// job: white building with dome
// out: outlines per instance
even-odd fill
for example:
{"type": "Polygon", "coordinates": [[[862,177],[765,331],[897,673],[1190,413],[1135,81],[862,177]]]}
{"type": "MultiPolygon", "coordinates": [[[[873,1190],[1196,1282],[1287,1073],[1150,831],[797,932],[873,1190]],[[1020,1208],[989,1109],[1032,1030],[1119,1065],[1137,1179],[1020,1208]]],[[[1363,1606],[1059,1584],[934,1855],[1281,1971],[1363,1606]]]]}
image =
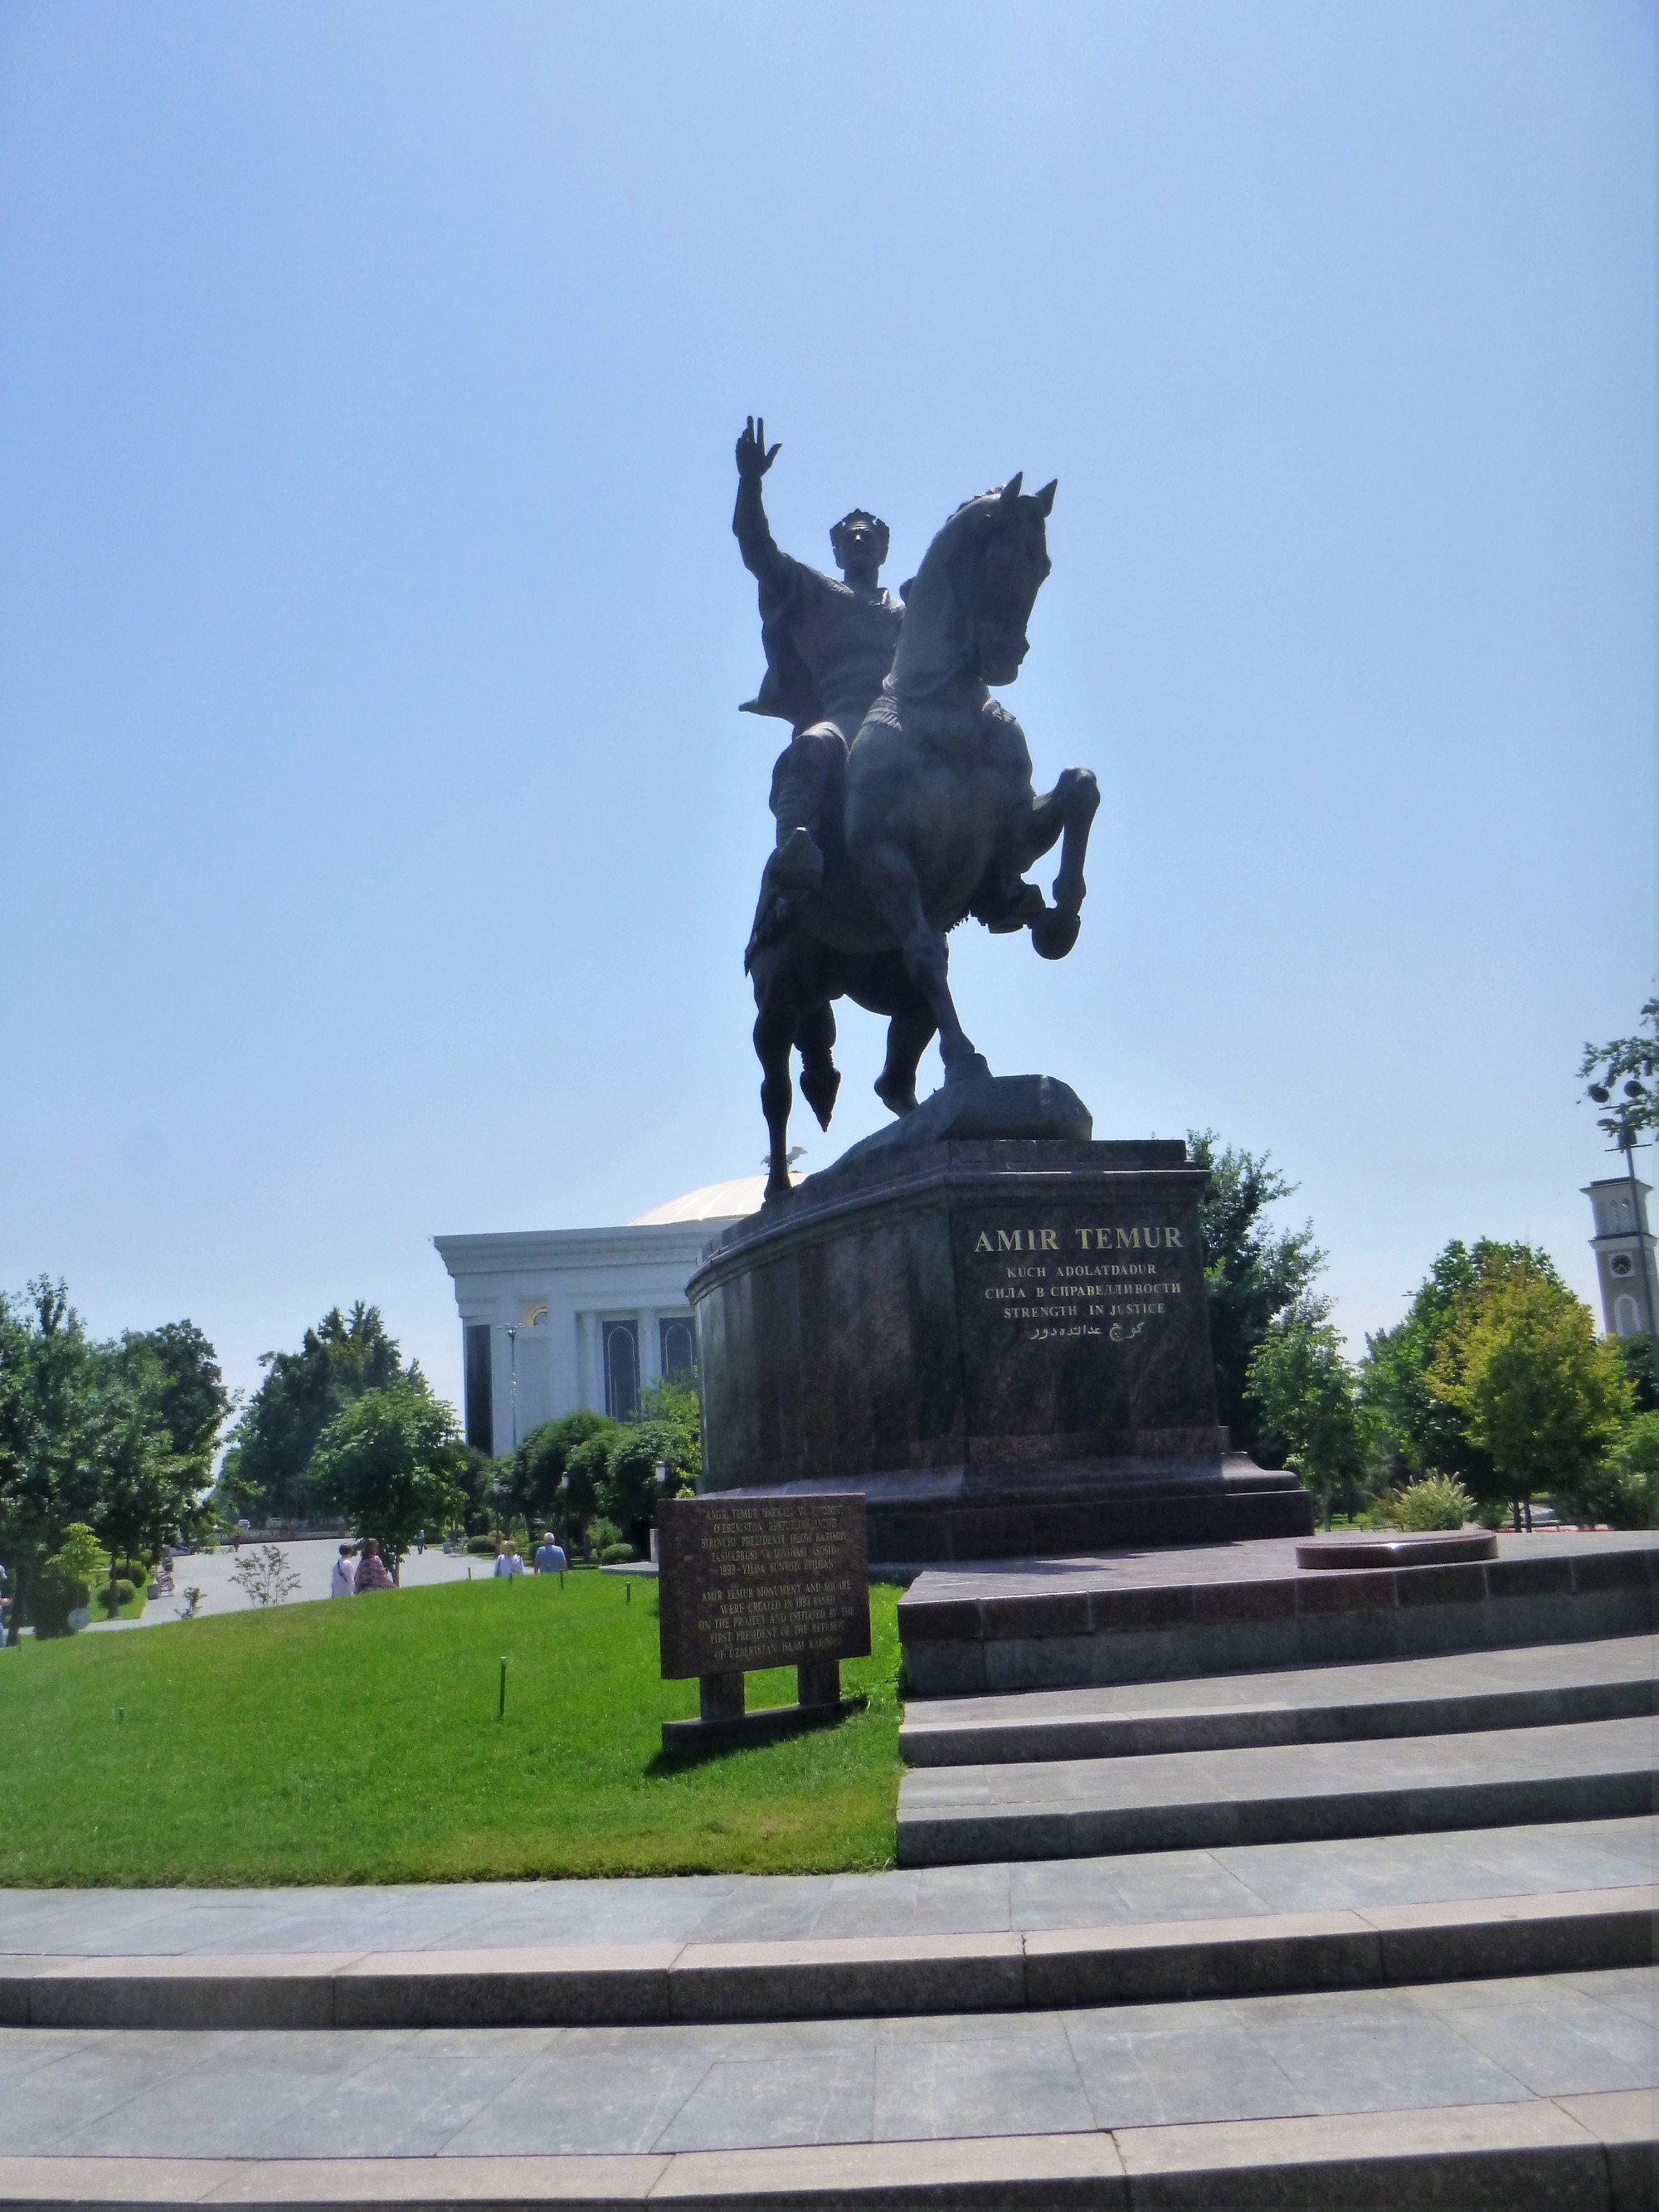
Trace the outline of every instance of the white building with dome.
{"type": "Polygon", "coordinates": [[[503,1453],[548,1419],[586,1407],[627,1419],[635,1409],[640,1388],[695,1364],[695,1334],[685,1287],[708,1244],[731,1223],[759,1209],[765,1178],[759,1175],[703,1187],[616,1227],[434,1237],[432,1240],[453,1280],[463,1331],[465,1427],[468,1442],[486,1451],[503,1453]]]}

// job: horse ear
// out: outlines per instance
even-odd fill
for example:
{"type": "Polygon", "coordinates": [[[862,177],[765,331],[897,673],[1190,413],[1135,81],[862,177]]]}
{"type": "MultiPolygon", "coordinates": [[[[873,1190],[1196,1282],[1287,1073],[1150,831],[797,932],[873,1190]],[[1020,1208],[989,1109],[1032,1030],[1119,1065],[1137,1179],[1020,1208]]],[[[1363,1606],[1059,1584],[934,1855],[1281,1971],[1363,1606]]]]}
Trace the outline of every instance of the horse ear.
{"type": "Polygon", "coordinates": [[[1033,496],[1034,503],[1038,513],[1046,519],[1051,513],[1054,496],[1057,487],[1057,479],[1053,479],[1033,496]]]}
{"type": "Polygon", "coordinates": [[[1012,507],[1019,497],[1023,479],[1023,471],[1018,471],[1002,488],[1000,497],[1002,505],[1012,507]]]}

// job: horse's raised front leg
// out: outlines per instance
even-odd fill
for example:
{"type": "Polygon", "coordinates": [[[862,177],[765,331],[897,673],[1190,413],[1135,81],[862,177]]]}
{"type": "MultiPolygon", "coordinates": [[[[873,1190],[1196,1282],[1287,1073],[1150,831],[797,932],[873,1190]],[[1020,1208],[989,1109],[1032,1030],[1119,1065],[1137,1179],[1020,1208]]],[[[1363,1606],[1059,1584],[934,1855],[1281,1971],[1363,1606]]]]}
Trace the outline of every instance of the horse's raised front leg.
{"type": "Polygon", "coordinates": [[[761,1099],[769,1138],[769,1171],[763,1200],[769,1201],[788,1195],[792,1188],[788,1170],[788,1126],[793,1095],[788,1058],[795,1040],[797,1014],[791,995],[775,982],[769,990],[757,990],[758,1010],[753,1034],[755,1046],[763,1070],[761,1099]]]}
{"type": "Polygon", "coordinates": [[[1063,769],[1049,799],[1058,802],[1064,823],[1060,869],[1053,885],[1054,908],[1032,922],[1032,945],[1041,957],[1050,959],[1063,957],[1075,944],[1080,927],[1080,909],[1086,893],[1084,867],[1091,823],[1100,801],[1095,775],[1086,769],[1063,769]]]}
{"type": "Polygon", "coordinates": [[[916,1077],[920,1057],[934,1034],[935,1024],[930,1012],[918,1010],[898,1012],[890,1019],[885,1063],[873,1087],[878,1098],[895,1114],[902,1116],[916,1108],[916,1077]]]}
{"type": "Polygon", "coordinates": [[[908,975],[929,1010],[938,1031],[947,1084],[990,1073],[987,1061],[978,1054],[961,1026],[948,984],[948,954],[945,938],[927,921],[915,868],[903,851],[893,844],[867,846],[857,857],[857,870],[867,896],[896,938],[908,975]]]}

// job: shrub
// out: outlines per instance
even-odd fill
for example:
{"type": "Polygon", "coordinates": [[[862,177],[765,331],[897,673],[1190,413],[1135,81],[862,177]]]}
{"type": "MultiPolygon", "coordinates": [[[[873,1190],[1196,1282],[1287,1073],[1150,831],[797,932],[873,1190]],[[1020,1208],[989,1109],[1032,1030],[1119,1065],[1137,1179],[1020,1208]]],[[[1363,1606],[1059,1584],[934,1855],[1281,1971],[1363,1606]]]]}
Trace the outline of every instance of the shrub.
{"type": "Polygon", "coordinates": [[[634,1547],[623,1541],[606,1545],[599,1553],[599,1557],[602,1565],[613,1565],[631,1561],[635,1556],[634,1547]]]}
{"type": "Polygon", "coordinates": [[[589,1522],[586,1531],[586,1539],[592,1555],[603,1560],[606,1558],[608,1551],[623,1541],[621,1530],[612,1522],[602,1516],[589,1522]]]}
{"type": "Polygon", "coordinates": [[[1659,1525],[1659,1413],[1639,1413],[1626,1424],[1592,1476],[1574,1488],[1573,1503],[1586,1517],[1620,1528],[1644,1528],[1659,1525]]]}
{"type": "Polygon", "coordinates": [[[483,1557],[493,1557],[497,1548],[496,1540],[491,1535],[480,1535],[467,1538],[465,1549],[471,1555],[483,1557]]]}
{"type": "Polygon", "coordinates": [[[1422,1533],[1462,1528],[1474,1510],[1474,1500],[1454,1476],[1431,1475],[1419,1480],[1382,1501],[1388,1522],[1405,1531],[1422,1533]]]}
{"type": "Polygon", "coordinates": [[[90,1592],[88,1582],[63,1573],[55,1559],[48,1560],[28,1587],[26,1596],[27,1613],[39,1639],[65,1637],[73,1632],[69,1616],[73,1611],[88,1607],[90,1592]]]}
{"type": "Polygon", "coordinates": [[[105,1584],[98,1592],[99,1602],[109,1610],[113,1611],[131,1603],[137,1593],[135,1585],[131,1581],[118,1577],[112,1583],[105,1584]]]}

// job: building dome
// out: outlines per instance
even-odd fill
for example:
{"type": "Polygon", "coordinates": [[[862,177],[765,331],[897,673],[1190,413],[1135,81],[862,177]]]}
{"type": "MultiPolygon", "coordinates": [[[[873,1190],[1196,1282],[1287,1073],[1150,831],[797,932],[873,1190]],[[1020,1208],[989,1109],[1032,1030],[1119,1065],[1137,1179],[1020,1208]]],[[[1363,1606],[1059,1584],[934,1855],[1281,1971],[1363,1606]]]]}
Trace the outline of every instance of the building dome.
{"type": "Polygon", "coordinates": [[[684,1194],[635,1218],[628,1226],[658,1225],[743,1217],[760,1210],[766,1181],[765,1176],[755,1175],[706,1186],[684,1194]]]}

